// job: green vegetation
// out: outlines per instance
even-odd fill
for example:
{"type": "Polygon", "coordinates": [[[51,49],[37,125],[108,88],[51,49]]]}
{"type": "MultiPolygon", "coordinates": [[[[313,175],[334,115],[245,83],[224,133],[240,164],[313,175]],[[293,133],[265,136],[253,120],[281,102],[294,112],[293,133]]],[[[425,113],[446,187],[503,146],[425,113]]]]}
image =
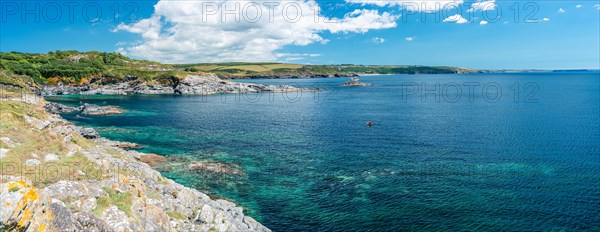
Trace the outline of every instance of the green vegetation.
{"type": "Polygon", "coordinates": [[[92,51],[88,52],[70,51],[56,51],[45,54],[34,54],[15,52],[0,53],[0,84],[20,86],[33,85],[53,85],[59,83],[80,85],[87,84],[108,84],[134,80],[140,80],[151,83],[162,84],[175,84],[180,79],[189,74],[201,74],[207,72],[212,72],[223,78],[254,78],[313,77],[349,76],[355,74],[426,74],[472,72],[473,70],[451,67],[409,66],[371,66],[342,64],[344,65],[310,65],[275,63],[247,63],[243,62],[227,63],[207,63],[171,65],[148,61],[132,59],[117,53],[111,53],[92,51]]]}
{"type": "Polygon", "coordinates": [[[23,82],[34,82],[36,84],[55,84],[60,83],[80,85],[97,81],[101,84],[108,83],[113,83],[141,78],[147,80],[152,80],[164,78],[170,79],[184,73],[176,70],[170,65],[166,65],[155,62],[131,59],[118,53],[110,53],[93,51],[89,52],[67,51],[58,51],[45,54],[34,54],[14,52],[0,53],[0,84],[22,85],[23,81],[19,82],[14,79],[22,79],[26,77],[30,79],[23,82]]]}
{"type": "Polygon", "coordinates": [[[173,65],[176,69],[209,72],[215,73],[221,77],[234,79],[238,78],[285,77],[317,77],[346,76],[354,74],[440,74],[473,72],[473,70],[453,67],[410,66],[378,66],[356,65],[347,64],[341,65],[306,65],[294,64],[272,63],[203,63],[199,64],[191,64],[173,65]]]}
{"type": "MultiPolygon", "coordinates": [[[[44,120],[48,119],[48,115],[43,109],[24,103],[13,101],[0,101],[0,135],[4,137],[9,137],[16,145],[13,147],[7,147],[10,151],[5,157],[0,158],[0,162],[5,164],[4,175],[12,175],[17,174],[22,175],[31,179],[34,186],[39,188],[47,186],[60,180],[71,179],[81,180],[86,179],[100,179],[103,172],[94,165],[80,152],[76,152],[68,157],[68,153],[73,152],[73,148],[64,142],[62,138],[52,133],[48,130],[41,130],[43,131],[24,129],[30,127],[25,118],[26,116],[44,120]],[[8,167],[21,167],[28,159],[36,159],[41,161],[40,165],[46,172],[35,172],[36,168],[24,167],[21,173],[21,170],[8,167]],[[57,155],[60,160],[47,162],[44,161],[44,156],[51,153],[57,155]],[[82,169],[83,166],[86,176],[79,176],[77,170],[82,169]]],[[[92,142],[78,135],[73,135],[72,139],[78,141],[78,145],[85,148],[92,146],[92,142]]]]}
{"type": "Polygon", "coordinates": [[[124,212],[129,216],[131,216],[131,209],[133,198],[131,192],[117,193],[117,191],[111,188],[103,188],[108,194],[108,196],[100,197],[96,202],[97,205],[93,212],[95,215],[99,216],[108,208],[112,205],[116,206],[120,210],[124,212]]]}

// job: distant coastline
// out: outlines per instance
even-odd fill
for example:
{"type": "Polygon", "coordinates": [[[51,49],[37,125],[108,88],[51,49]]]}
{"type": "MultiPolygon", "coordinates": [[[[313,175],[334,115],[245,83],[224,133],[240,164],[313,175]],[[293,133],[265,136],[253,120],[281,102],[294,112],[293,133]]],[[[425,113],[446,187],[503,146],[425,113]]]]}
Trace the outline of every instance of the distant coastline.
{"type": "Polygon", "coordinates": [[[190,64],[164,64],[157,62],[133,59],[117,53],[66,51],[52,51],[45,54],[37,54],[13,52],[0,52],[0,84],[7,86],[27,87],[41,94],[46,88],[52,94],[77,93],[106,94],[194,94],[235,93],[245,91],[297,92],[305,90],[295,89],[290,86],[260,86],[250,84],[234,90],[226,81],[236,79],[295,79],[318,78],[337,78],[379,75],[408,74],[455,74],[488,73],[551,72],[592,72],[600,70],[586,69],[560,70],[516,69],[479,70],[466,68],[443,66],[391,65],[361,65],[349,64],[327,65],[311,65],[261,62],[208,63],[190,64]],[[208,77],[212,89],[197,90],[202,81],[195,81],[182,91],[176,88],[193,76],[208,77]]]}

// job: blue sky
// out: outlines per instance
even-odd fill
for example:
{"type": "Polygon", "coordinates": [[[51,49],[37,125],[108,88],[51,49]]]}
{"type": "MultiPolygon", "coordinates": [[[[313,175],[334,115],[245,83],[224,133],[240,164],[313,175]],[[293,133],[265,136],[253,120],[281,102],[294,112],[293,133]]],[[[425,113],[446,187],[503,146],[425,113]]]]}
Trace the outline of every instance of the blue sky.
{"type": "Polygon", "coordinates": [[[304,0],[293,2],[282,2],[278,5],[264,5],[265,1],[259,1],[257,5],[248,5],[248,1],[228,2],[229,15],[223,15],[224,10],[211,8],[215,2],[204,0],[170,1],[101,1],[69,1],[0,1],[0,51],[38,52],[45,53],[52,50],[117,51],[132,57],[171,63],[215,62],[230,61],[278,61],[292,63],[325,64],[374,64],[443,65],[487,69],[559,69],[600,68],[600,1],[538,1],[533,3],[510,1],[470,1],[456,0],[434,1],[367,1],[363,0],[321,1],[304,0]],[[263,12],[257,20],[257,12],[263,12]],[[296,9],[303,12],[298,16],[296,9]]]}

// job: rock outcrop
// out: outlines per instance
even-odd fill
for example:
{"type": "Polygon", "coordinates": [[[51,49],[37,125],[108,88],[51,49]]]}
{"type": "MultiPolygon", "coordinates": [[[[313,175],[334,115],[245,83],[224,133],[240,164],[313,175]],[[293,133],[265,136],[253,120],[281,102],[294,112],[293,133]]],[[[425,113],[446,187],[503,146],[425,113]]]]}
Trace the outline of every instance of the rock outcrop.
{"type": "Polygon", "coordinates": [[[72,107],[68,106],[58,103],[49,103],[43,108],[48,112],[55,114],[64,114],[75,113],[77,112],[83,115],[87,115],[96,116],[103,115],[120,114],[124,112],[118,107],[114,106],[100,106],[92,104],[85,103],[79,107],[72,107]]]}
{"type": "Polygon", "coordinates": [[[75,107],[70,107],[62,104],[56,103],[48,103],[44,108],[46,109],[45,110],[51,113],[58,114],[64,114],[73,113],[79,111],[80,111],[80,109],[75,107]]]}
{"type": "Polygon", "coordinates": [[[22,110],[16,113],[4,114],[0,124],[2,135],[2,143],[10,143],[14,148],[3,152],[5,156],[0,158],[4,168],[7,156],[14,163],[16,159],[28,170],[44,170],[59,167],[58,171],[67,172],[62,178],[44,179],[44,182],[14,173],[0,173],[0,230],[5,231],[252,231],[271,231],[251,218],[244,215],[243,209],[228,201],[212,199],[204,193],[186,187],[164,177],[141,160],[145,160],[150,163],[160,161],[159,157],[134,151],[127,151],[111,145],[111,141],[104,139],[88,140],[83,138],[97,137],[97,133],[93,133],[85,128],[81,128],[63,120],[60,116],[47,114],[41,107],[23,103],[19,103],[22,110]],[[47,150],[52,146],[35,146],[36,154],[18,152],[30,149],[22,146],[31,146],[31,141],[43,142],[44,140],[10,134],[5,123],[11,120],[19,125],[18,131],[51,138],[58,152],[47,150]]]}
{"type": "Polygon", "coordinates": [[[84,115],[94,115],[92,116],[102,115],[121,114],[122,112],[123,111],[119,108],[114,106],[99,106],[91,104],[85,103],[79,109],[80,113],[84,115]]]}
{"type": "Polygon", "coordinates": [[[361,80],[357,77],[352,77],[351,79],[341,85],[344,86],[374,86],[373,84],[361,82],[361,80]]]}
{"type": "Polygon", "coordinates": [[[172,94],[195,95],[207,95],[223,93],[243,93],[266,92],[288,92],[311,91],[318,91],[314,89],[307,89],[299,88],[289,85],[266,85],[249,83],[233,82],[229,80],[223,80],[214,74],[207,74],[202,76],[194,75],[189,75],[181,80],[176,81],[173,85],[155,84],[150,84],[137,80],[114,84],[91,85],[87,84],[83,86],[64,85],[60,84],[55,86],[46,86],[42,88],[43,95],[67,95],[71,94],[92,95],[100,94],[109,95],[151,94],[172,94]]]}

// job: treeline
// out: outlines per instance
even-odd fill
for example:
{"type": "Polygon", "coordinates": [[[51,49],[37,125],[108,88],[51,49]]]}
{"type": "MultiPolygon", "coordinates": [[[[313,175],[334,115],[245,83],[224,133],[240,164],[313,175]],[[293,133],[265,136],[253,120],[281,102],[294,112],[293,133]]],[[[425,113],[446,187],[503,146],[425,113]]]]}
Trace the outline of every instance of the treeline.
{"type": "Polygon", "coordinates": [[[129,58],[117,53],[95,52],[96,51],[83,53],[76,51],[56,51],[45,54],[34,54],[15,52],[0,53],[0,68],[10,74],[24,75],[32,78],[37,84],[47,84],[52,78],[62,81],[78,83],[83,79],[98,75],[108,70],[110,66],[121,66],[125,65],[129,58]]]}

